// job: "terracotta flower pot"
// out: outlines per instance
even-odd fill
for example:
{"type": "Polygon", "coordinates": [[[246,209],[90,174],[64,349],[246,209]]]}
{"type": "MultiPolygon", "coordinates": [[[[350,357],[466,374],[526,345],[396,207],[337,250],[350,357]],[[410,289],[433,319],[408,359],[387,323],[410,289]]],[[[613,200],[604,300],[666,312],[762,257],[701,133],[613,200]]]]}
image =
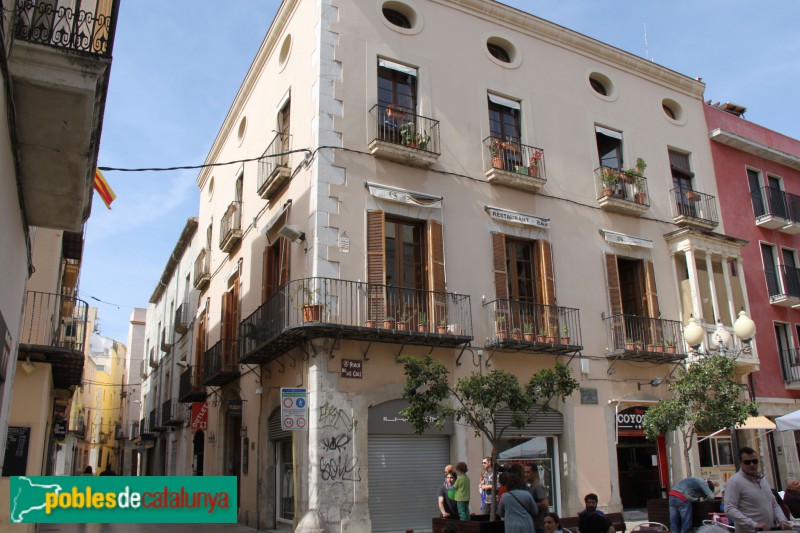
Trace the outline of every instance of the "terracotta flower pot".
{"type": "Polygon", "coordinates": [[[322,306],[323,305],[319,304],[304,305],[302,309],[303,315],[303,322],[319,322],[321,317],[322,306]]]}
{"type": "Polygon", "coordinates": [[[428,331],[428,325],[426,324],[418,324],[418,332],[425,333],[429,332],[428,331]]]}

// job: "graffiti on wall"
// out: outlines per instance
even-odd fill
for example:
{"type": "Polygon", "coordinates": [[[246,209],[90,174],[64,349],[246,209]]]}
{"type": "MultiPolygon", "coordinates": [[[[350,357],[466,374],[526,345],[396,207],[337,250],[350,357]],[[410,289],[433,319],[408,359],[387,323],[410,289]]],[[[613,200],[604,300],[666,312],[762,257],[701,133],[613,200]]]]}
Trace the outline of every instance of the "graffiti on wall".
{"type": "Polygon", "coordinates": [[[361,482],[361,472],[358,460],[353,451],[353,433],[356,427],[356,422],[350,414],[343,409],[327,402],[321,406],[319,413],[319,425],[320,445],[319,464],[321,480],[325,487],[326,499],[332,499],[331,504],[325,506],[325,519],[334,522],[339,521],[351,513],[353,506],[353,497],[355,484],[361,482]]]}

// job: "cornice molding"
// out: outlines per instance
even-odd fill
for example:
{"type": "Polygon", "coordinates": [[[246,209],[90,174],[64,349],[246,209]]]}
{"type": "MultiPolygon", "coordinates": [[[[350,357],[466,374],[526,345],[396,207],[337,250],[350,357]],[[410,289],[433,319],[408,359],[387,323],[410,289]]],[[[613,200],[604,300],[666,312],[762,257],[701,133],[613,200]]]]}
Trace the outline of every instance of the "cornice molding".
{"type": "Polygon", "coordinates": [[[787,153],[720,128],[718,128],[709,132],[709,138],[712,140],[733,148],[746,152],[793,169],[800,170],[800,157],[792,154],[787,153]]]}

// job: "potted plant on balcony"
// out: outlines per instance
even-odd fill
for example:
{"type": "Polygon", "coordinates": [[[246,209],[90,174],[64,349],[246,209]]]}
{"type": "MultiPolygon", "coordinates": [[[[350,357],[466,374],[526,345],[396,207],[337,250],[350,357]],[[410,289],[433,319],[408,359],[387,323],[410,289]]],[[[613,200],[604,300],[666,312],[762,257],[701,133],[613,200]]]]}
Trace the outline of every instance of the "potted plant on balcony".
{"type": "Polygon", "coordinates": [[[418,331],[424,333],[428,333],[428,324],[427,313],[423,312],[418,312],[418,331]]]}
{"type": "Polygon", "coordinates": [[[557,325],[551,325],[549,328],[548,333],[546,338],[546,342],[551,343],[556,343],[558,340],[558,329],[557,325]]]}
{"type": "Polygon", "coordinates": [[[562,328],[562,335],[560,339],[560,343],[564,345],[569,345],[570,341],[570,339],[568,325],[564,324],[562,328]]]}
{"type": "Polygon", "coordinates": [[[508,332],[505,314],[498,314],[495,319],[496,331],[497,338],[501,340],[504,339],[508,336],[508,332]]]}
{"type": "Polygon", "coordinates": [[[417,134],[417,148],[423,150],[428,150],[428,145],[431,141],[431,137],[427,131],[423,130],[423,131],[417,134]]]}
{"type": "Polygon", "coordinates": [[[524,322],[523,327],[523,337],[526,342],[533,342],[535,337],[533,330],[533,324],[530,322],[524,322]]]}
{"type": "Polygon", "coordinates": [[[528,170],[528,174],[532,177],[539,178],[539,166],[543,156],[543,151],[538,149],[534,149],[533,153],[530,158],[529,163],[528,170]]]}
{"type": "Polygon", "coordinates": [[[546,341],[547,335],[547,329],[543,327],[544,328],[540,328],[538,333],[536,337],[536,342],[543,343],[547,342],[546,341]]]}
{"type": "Polygon", "coordinates": [[[399,131],[401,144],[412,147],[417,147],[417,142],[416,125],[413,121],[408,121],[401,126],[399,131]]]}
{"type": "Polygon", "coordinates": [[[498,169],[504,169],[504,160],[503,156],[504,152],[503,143],[499,138],[495,138],[493,137],[490,142],[489,145],[490,154],[492,159],[492,167],[498,169]]]}
{"type": "Polygon", "coordinates": [[[692,202],[696,202],[700,201],[701,197],[699,193],[697,191],[691,190],[687,190],[686,192],[686,196],[687,200],[692,202]]]}
{"type": "Polygon", "coordinates": [[[625,349],[628,350],[632,351],[636,350],[636,344],[634,340],[634,339],[628,337],[626,340],[625,349]]]}
{"type": "Polygon", "coordinates": [[[319,322],[325,307],[324,303],[319,302],[319,288],[313,288],[308,281],[304,280],[298,284],[294,294],[295,305],[297,309],[302,311],[303,322],[319,322]]]}
{"type": "Polygon", "coordinates": [[[442,334],[446,334],[447,332],[447,315],[443,316],[440,322],[439,326],[437,326],[437,333],[442,334]]]}
{"type": "Polygon", "coordinates": [[[618,170],[610,167],[601,167],[601,180],[603,187],[602,192],[603,196],[611,196],[616,188],[620,180],[620,174],[618,170]]]}
{"type": "Polygon", "coordinates": [[[386,111],[386,116],[392,117],[396,119],[403,120],[405,117],[406,112],[404,108],[401,107],[396,104],[392,103],[387,106],[386,111]]]}
{"type": "Polygon", "coordinates": [[[389,329],[389,330],[393,329],[394,323],[394,318],[389,316],[383,318],[383,329],[389,329]]]}
{"type": "Polygon", "coordinates": [[[676,353],[676,341],[672,339],[669,339],[665,341],[665,351],[672,354],[676,353]]]}
{"type": "Polygon", "coordinates": [[[505,140],[502,144],[503,144],[503,149],[507,152],[513,154],[520,152],[521,146],[519,142],[514,140],[511,136],[507,136],[505,140]]]}
{"type": "Polygon", "coordinates": [[[664,352],[664,343],[660,341],[656,341],[658,342],[653,343],[653,351],[661,353],[664,352]]]}
{"type": "Polygon", "coordinates": [[[407,308],[404,308],[400,315],[398,317],[396,324],[396,329],[400,331],[406,331],[408,328],[408,321],[410,317],[407,308]]]}
{"type": "Polygon", "coordinates": [[[522,336],[522,332],[521,332],[520,328],[513,328],[511,332],[511,335],[512,339],[517,341],[521,340],[522,336]]]}

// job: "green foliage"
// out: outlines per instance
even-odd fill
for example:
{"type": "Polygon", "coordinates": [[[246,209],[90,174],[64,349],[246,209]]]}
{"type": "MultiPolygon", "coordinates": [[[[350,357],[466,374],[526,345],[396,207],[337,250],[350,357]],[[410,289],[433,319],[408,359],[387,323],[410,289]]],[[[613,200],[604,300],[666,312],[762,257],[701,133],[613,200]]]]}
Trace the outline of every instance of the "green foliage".
{"type": "MultiPolygon", "coordinates": [[[[410,406],[400,412],[419,435],[432,425],[441,429],[445,421],[452,419],[466,423],[474,428],[476,436],[484,435],[492,444],[492,459],[496,458],[496,451],[503,434],[511,427],[522,428],[533,422],[538,414],[554,399],[565,401],[579,386],[568,366],[558,362],[554,367],[539,370],[523,386],[515,375],[502,369],[495,369],[485,374],[474,372],[451,385],[449,373],[445,365],[428,355],[423,359],[406,356],[398,358],[398,362],[403,365],[406,376],[404,395],[410,406]],[[503,425],[498,423],[496,416],[506,407],[511,412],[511,423],[503,425]]],[[[494,517],[494,502],[491,513],[494,517]]]]}
{"type": "Polygon", "coordinates": [[[669,387],[673,399],[661,401],[647,410],[644,420],[644,430],[648,438],[654,439],[660,434],[679,429],[683,437],[685,460],[689,465],[689,453],[694,435],[699,431],[716,431],[720,429],[733,427],[744,422],[748,416],[758,414],[757,402],[742,400],[742,387],[735,380],[735,363],[733,359],[720,354],[713,354],[702,358],[681,370],[679,376],[670,382],[669,387]]]}

